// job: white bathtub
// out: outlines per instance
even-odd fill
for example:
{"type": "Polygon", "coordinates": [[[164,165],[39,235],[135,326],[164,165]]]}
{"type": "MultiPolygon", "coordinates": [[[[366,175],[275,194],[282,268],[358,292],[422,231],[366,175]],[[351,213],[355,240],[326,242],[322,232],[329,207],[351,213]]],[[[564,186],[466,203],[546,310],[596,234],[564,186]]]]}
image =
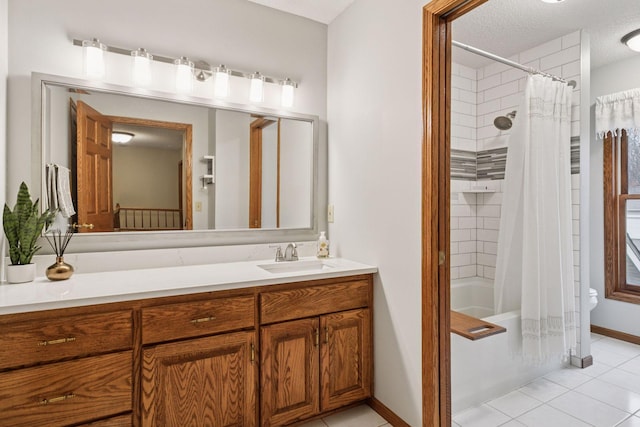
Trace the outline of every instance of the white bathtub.
{"type": "Polygon", "coordinates": [[[478,405],[517,389],[537,378],[562,366],[560,362],[538,366],[532,366],[522,363],[514,353],[519,351],[521,340],[521,330],[520,311],[514,311],[493,316],[493,284],[491,280],[477,277],[453,280],[451,284],[451,309],[470,315],[482,318],[489,322],[505,327],[508,332],[473,341],[469,340],[455,334],[451,333],[451,368],[452,410],[454,414],[472,406],[478,405]]]}

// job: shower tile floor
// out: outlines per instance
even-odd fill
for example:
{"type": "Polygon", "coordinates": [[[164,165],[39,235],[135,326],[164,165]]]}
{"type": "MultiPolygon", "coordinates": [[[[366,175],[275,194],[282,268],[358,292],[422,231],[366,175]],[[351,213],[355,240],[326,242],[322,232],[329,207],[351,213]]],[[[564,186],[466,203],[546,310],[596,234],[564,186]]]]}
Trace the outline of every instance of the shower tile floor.
{"type": "Polygon", "coordinates": [[[494,427],[498,426],[513,427],[575,427],[587,426],[610,427],[640,427],[640,346],[592,333],[591,351],[594,359],[594,364],[588,368],[582,369],[571,367],[552,372],[518,389],[500,397],[453,415],[453,427],[494,427]]]}

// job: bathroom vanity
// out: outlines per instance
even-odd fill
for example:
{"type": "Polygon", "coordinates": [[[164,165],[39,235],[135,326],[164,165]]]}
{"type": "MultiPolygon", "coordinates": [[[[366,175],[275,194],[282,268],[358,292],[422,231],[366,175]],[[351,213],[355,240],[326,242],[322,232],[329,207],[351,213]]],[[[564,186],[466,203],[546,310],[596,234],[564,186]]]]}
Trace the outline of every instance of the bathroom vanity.
{"type": "Polygon", "coordinates": [[[0,425],[23,426],[45,425],[138,426],[196,425],[201,426],[276,426],[291,424],[371,397],[372,380],[372,275],[377,268],[341,259],[323,261],[305,260],[289,263],[287,267],[263,262],[245,262],[84,274],[78,274],[67,282],[53,283],[41,278],[30,284],[0,286],[0,425]]]}

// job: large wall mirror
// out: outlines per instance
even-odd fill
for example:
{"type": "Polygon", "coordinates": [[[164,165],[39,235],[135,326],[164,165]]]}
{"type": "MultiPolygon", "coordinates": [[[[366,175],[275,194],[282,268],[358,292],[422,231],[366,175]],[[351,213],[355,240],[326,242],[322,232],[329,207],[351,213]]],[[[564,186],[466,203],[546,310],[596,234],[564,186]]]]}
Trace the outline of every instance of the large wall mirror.
{"type": "Polygon", "coordinates": [[[40,126],[33,139],[34,183],[40,183],[43,201],[53,170],[69,171],[70,194],[76,213],[67,221],[79,225],[76,245],[82,249],[106,250],[218,244],[249,243],[315,239],[318,229],[318,117],[272,111],[251,106],[221,105],[213,100],[188,97],[176,98],[172,94],[143,92],[125,87],[34,73],[32,77],[34,119],[40,126]]]}

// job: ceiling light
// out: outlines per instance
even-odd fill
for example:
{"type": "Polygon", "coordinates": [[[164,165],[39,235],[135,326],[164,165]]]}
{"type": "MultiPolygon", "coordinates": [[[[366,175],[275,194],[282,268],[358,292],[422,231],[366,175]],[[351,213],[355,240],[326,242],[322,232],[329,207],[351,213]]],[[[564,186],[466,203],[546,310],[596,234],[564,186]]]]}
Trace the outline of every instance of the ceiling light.
{"type": "Polygon", "coordinates": [[[125,144],[131,141],[134,136],[134,134],[133,133],[117,131],[113,131],[111,139],[113,143],[124,144],[125,144]]]}
{"type": "Polygon", "coordinates": [[[176,67],[176,90],[181,93],[190,93],[193,89],[193,75],[194,63],[184,56],[180,58],[175,60],[174,63],[176,67]]]}
{"type": "Polygon", "coordinates": [[[139,48],[139,49],[131,51],[132,61],[133,59],[132,76],[132,80],[135,86],[148,86],[151,82],[151,61],[154,57],[143,48],[139,48]]]}
{"type": "Polygon", "coordinates": [[[281,105],[284,107],[292,107],[294,99],[295,85],[290,78],[286,78],[281,84],[282,85],[281,98],[281,105]]]}
{"type": "Polygon", "coordinates": [[[565,0],[542,0],[543,2],[548,3],[559,3],[565,0]]]}
{"type": "Polygon", "coordinates": [[[251,102],[262,102],[264,99],[264,77],[259,72],[253,73],[250,78],[250,92],[249,97],[251,102]]]}
{"type": "Polygon", "coordinates": [[[104,52],[107,47],[97,39],[95,38],[89,40],[83,40],[82,45],[84,52],[84,73],[87,77],[94,78],[102,78],[105,74],[104,52]]]}
{"type": "Polygon", "coordinates": [[[640,52],[640,28],[629,33],[622,37],[621,42],[627,45],[632,51],[640,52]]]}
{"type": "Polygon", "coordinates": [[[214,90],[215,96],[223,98],[229,96],[229,82],[230,70],[223,65],[218,66],[213,69],[214,79],[214,90]]]}

